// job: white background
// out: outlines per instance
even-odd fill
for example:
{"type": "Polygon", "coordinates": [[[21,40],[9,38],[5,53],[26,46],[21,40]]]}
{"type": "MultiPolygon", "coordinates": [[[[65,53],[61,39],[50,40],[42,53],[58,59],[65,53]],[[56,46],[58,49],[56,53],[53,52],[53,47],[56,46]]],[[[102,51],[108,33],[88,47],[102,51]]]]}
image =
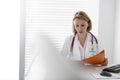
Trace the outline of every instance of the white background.
{"type": "MultiPolygon", "coordinates": [[[[0,80],[18,80],[19,78],[19,43],[20,27],[20,0],[0,0],[0,80]]],[[[110,29],[106,30],[105,31],[112,32],[113,32],[112,37],[111,37],[107,36],[110,35],[106,32],[103,33],[105,33],[104,37],[105,37],[105,40],[107,43],[103,45],[106,45],[105,47],[108,49],[112,49],[114,47],[109,47],[112,46],[116,46],[116,49],[113,49],[111,53],[109,50],[108,50],[108,54],[110,52],[110,54],[114,54],[115,51],[116,53],[116,57],[117,55],[116,61],[119,62],[119,58],[120,54],[119,56],[120,48],[119,50],[120,46],[119,41],[115,43],[117,44],[115,45],[114,45],[115,41],[119,40],[119,36],[116,36],[115,40],[113,40],[110,42],[108,43],[107,40],[106,38],[109,37],[109,39],[109,40],[114,39],[115,35],[115,34],[119,35],[119,33],[113,33],[116,31],[112,30],[110,31],[108,30],[110,29]],[[107,44],[111,44],[112,41],[112,44],[113,45],[108,46],[107,44]]],[[[103,14],[105,13],[101,11],[101,12],[101,16],[104,17],[104,22],[105,21],[110,20],[108,19],[112,16],[109,12],[110,8],[108,11],[109,6],[111,6],[112,8],[111,4],[112,6],[112,3],[114,8],[115,6],[112,2],[116,3],[118,2],[113,2],[117,0],[101,0],[102,2],[101,1],[102,5],[104,2],[104,11],[108,12],[105,14],[109,16],[109,18],[106,18],[103,16],[102,15],[103,14]]],[[[120,25],[117,24],[117,23],[109,27],[111,27],[117,31],[119,31],[120,29],[115,27],[120,25]]],[[[116,18],[119,18],[119,14],[115,13],[113,13],[118,15],[114,16],[114,18],[115,16],[118,23],[119,21],[120,20],[116,18]]],[[[99,26],[102,27],[100,30],[103,30],[104,27],[107,26],[107,25],[103,26],[99,26]]],[[[119,6],[117,6],[118,13],[120,11],[119,8],[119,6]]],[[[101,24],[102,22],[103,19],[101,19],[101,24]]],[[[116,9],[113,9],[113,10],[114,11],[116,9]]],[[[108,24],[107,22],[106,24],[108,24]]],[[[101,9],[102,11],[102,8],[101,9]]]]}
{"type": "Polygon", "coordinates": [[[20,27],[20,0],[0,0],[0,80],[18,80],[19,78],[19,43],[20,27]]]}

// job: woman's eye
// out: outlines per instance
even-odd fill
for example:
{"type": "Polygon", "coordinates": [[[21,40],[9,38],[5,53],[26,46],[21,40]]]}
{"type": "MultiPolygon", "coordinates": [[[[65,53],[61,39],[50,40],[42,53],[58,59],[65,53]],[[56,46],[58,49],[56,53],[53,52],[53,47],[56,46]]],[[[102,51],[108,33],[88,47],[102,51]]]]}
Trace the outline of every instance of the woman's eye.
{"type": "Polygon", "coordinates": [[[81,25],[83,27],[86,25],[81,25]]]}
{"type": "Polygon", "coordinates": [[[76,25],[76,27],[79,27],[79,25],[76,25]]]}

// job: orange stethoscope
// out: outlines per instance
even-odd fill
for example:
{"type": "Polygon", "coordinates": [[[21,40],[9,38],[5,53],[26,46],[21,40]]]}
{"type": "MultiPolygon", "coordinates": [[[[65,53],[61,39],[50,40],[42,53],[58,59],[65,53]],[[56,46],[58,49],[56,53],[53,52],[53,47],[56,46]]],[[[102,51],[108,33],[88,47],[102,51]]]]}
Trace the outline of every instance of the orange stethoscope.
{"type": "MultiPolygon", "coordinates": [[[[77,33],[75,33],[71,43],[70,52],[74,51],[73,50],[74,42],[76,34],[77,33]]],[[[91,40],[92,46],[93,44],[93,37],[95,40],[97,45],[98,43],[98,42],[95,36],[90,32],[89,32],[91,35],[92,36],[91,40]]],[[[92,48],[92,50],[93,50],[93,49],[92,48]]]]}

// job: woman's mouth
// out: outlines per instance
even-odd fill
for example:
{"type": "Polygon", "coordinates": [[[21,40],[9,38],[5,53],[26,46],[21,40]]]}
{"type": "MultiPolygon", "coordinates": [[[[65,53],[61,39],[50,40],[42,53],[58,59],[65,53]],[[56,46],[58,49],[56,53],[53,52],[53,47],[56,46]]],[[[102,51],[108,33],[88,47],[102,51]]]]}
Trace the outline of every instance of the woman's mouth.
{"type": "Polygon", "coordinates": [[[83,31],[78,32],[81,33],[83,33],[83,31]]]}

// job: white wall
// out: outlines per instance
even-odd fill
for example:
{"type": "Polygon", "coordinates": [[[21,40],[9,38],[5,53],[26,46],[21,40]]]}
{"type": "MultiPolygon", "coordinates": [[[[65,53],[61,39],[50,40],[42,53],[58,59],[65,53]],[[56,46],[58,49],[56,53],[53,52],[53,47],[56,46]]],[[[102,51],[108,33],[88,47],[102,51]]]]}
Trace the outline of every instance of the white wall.
{"type": "Polygon", "coordinates": [[[120,63],[120,0],[116,0],[116,20],[115,24],[116,22],[115,35],[115,44],[114,45],[115,49],[114,53],[115,55],[113,61],[114,59],[114,63],[120,63]]]}
{"type": "Polygon", "coordinates": [[[19,31],[20,25],[20,0],[0,0],[0,80],[18,80],[19,78],[19,33],[20,29],[19,31]]]}
{"type": "Polygon", "coordinates": [[[104,48],[106,53],[109,58],[109,62],[112,63],[113,59],[113,57],[112,57],[114,53],[114,34],[115,30],[114,32],[115,28],[115,0],[100,0],[100,9],[99,13],[100,11],[99,16],[99,23],[98,36],[101,46],[104,48]]]}
{"type": "Polygon", "coordinates": [[[99,28],[98,35],[100,43],[105,50],[107,54],[107,55],[109,58],[110,63],[120,63],[120,39],[119,34],[120,36],[120,30],[119,32],[120,28],[120,0],[100,0],[100,9],[99,13],[100,11],[99,15],[100,13],[99,18],[99,28]]]}

